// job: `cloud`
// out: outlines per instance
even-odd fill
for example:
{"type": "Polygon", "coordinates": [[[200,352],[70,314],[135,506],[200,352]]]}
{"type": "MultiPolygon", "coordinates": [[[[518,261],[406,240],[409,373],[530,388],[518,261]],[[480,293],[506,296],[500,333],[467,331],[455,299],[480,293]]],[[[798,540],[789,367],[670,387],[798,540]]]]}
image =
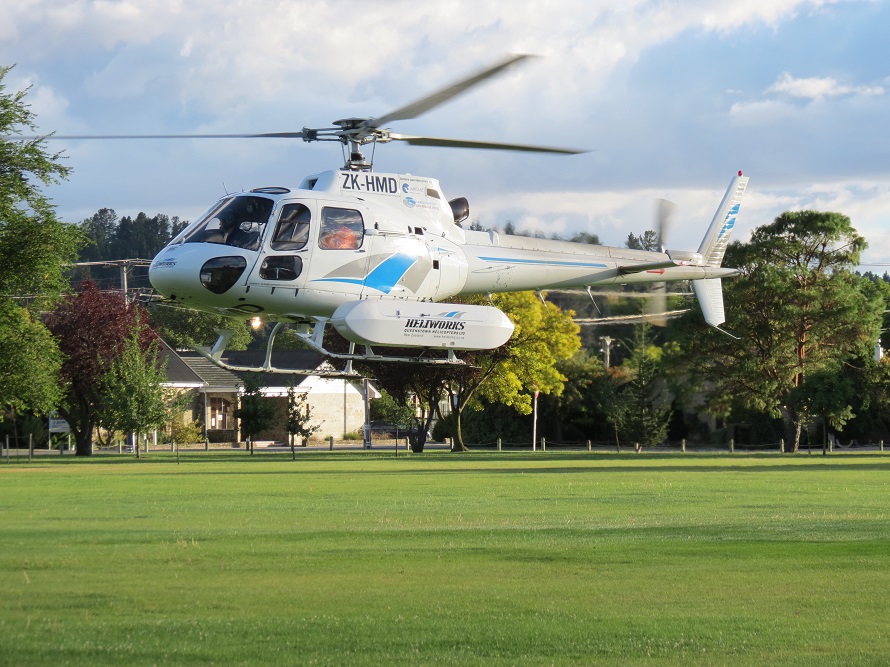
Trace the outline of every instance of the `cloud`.
{"type": "MultiPolygon", "coordinates": [[[[41,127],[64,134],[262,132],[326,126],[338,117],[382,115],[515,51],[544,55],[421,117],[393,125],[394,132],[597,149],[595,153],[570,158],[414,148],[394,144],[378,147],[375,159],[380,171],[424,173],[440,179],[447,193],[466,195],[483,225],[503,225],[507,220],[541,233],[591,231],[614,245],[652,226],[654,197],[667,197],[679,204],[670,246],[695,248],[722,194],[723,177],[741,166],[753,173],[752,192],[738,230],[791,207],[814,202],[812,194],[795,192],[816,180],[845,183],[860,173],[875,181],[888,171],[886,70],[867,54],[885,40],[877,28],[889,13],[880,3],[820,0],[627,0],[535,0],[515,6],[498,0],[389,1],[375,4],[360,0],[242,0],[223,7],[215,0],[22,0],[0,4],[0,63],[19,62],[14,73],[28,73],[41,127]],[[838,35],[828,49],[811,48],[823,35],[838,35]],[[823,75],[800,78],[801,71],[823,75]]],[[[195,142],[181,143],[68,144],[74,181],[55,191],[60,208],[77,220],[108,204],[131,216],[141,210],[192,218],[227,188],[298,184],[303,174],[340,165],[339,145],[278,142],[195,142]]],[[[850,190],[849,206],[882,201],[873,191],[850,190]]]]}
{"type": "Polygon", "coordinates": [[[828,97],[834,97],[858,95],[869,96],[879,96],[885,94],[885,89],[880,86],[854,86],[841,84],[833,78],[825,77],[794,78],[790,73],[784,72],[774,84],[767,89],[765,93],[775,93],[786,94],[793,97],[814,100],[818,100],[828,97]]]}
{"type": "Polygon", "coordinates": [[[729,113],[730,119],[736,124],[746,126],[764,125],[792,118],[799,113],[794,106],[781,101],[771,100],[754,100],[756,101],[734,103],[730,108],[729,113]]]}

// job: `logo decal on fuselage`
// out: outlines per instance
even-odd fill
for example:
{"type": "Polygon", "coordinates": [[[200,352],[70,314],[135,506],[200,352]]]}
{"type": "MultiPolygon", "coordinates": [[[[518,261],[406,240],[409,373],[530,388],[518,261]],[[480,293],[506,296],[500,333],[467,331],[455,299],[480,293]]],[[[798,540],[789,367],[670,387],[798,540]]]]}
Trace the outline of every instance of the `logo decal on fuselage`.
{"type": "Polygon", "coordinates": [[[383,176],[370,173],[359,173],[345,172],[340,175],[340,185],[341,191],[359,192],[392,195],[399,195],[399,188],[397,178],[390,176],[383,176]]]}

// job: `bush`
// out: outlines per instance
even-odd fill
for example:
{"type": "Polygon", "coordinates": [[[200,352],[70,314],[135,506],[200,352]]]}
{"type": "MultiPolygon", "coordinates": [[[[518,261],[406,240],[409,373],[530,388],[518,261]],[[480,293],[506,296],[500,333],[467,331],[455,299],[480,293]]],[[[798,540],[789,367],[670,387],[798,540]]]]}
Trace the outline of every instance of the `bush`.
{"type": "Polygon", "coordinates": [[[199,424],[192,421],[187,422],[182,418],[172,420],[174,421],[170,423],[171,437],[174,442],[182,445],[201,442],[204,440],[202,430],[199,424]]]}

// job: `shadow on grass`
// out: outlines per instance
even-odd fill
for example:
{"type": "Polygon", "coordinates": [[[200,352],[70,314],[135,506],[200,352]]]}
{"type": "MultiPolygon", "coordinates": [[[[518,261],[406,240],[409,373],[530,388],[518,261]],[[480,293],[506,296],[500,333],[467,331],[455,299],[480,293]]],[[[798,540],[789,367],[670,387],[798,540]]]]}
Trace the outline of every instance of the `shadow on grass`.
{"type": "MultiPolygon", "coordinates": [[[[506,452],[474,451],[463,453],[440,451],[417,454],[400,453],[397,457],[393,451],[310,451],[299,452],[294,461],[290,452],[256,452],[252,455],[242,451],[181,452],[179,456],[170,452],[152,452],[137,459],[133,455],[98,454],[88,458],[44,453],[34,457],[30,464],[26,456],[0,460],[0,470],[46,468],[75,465],[151,466],[160,464],[175,466],[181,471],[175,474],[204,475],[335,475],[364,473],[374,475],[437,474],[457,475],[469,473],[506,474],[554,474],[651,472],[664,473],[707,473],[820,472],[827,473],[857,471],[890,471],[890,458],[880,453],[835,453],[825,457],[805,454],[675,453],[506,452]],[[315,464],[329,463],[392,463],[389,468],[343,469],[318,468],[315,464]],[[243,466],[277,463],[275,468],[251,470],[243,466]],[[198,470],[190,469],[196,464],[215,464],[212,469],[198,470]],[[238,469],[226,470],[225,464],[242,464],[238,469]]],[[[166,470],[150,471],[145,469],[144,474],[171,474],[166,470]]]]}

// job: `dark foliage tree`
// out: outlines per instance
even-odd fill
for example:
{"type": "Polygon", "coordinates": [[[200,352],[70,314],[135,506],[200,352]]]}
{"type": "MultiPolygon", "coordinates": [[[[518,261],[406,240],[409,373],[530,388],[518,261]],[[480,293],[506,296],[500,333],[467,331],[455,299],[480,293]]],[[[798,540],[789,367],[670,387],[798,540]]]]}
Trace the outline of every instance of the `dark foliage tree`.
{"type": "Polygon", "coordinates": [[[320,430],[323,423],[312,424],[311,408],[308,401],[306,392],[298,392],[292,381],[287,388],[287,430],[290,437],[290,444],[293,451],[294,439],[298,438],[302,444],[320,430]]]}
{"type": "MultiPolygon", "coordinates": [[[[163,340],[175,349],[186,349],[198,346],[211,346],[218,339],[218,329],[231,329],[235,332],[227,346],[227,350],[245,350],[252,340],[250,327],[244,322],[222,316],[177,306],[164,302],[159,302],[148,305],[148,313],[151,326],[163,340]]],[[[280,347],[276,340],[276,347],[280,347]]]]}
{"type": "Polygon", "coordinates": [[[597,234],[586,232],[579,232],[573,236],[568,240],[571,242],[578,243],[582,243],[594,245],[600,245],[600,240],[597,234]]]}
{"type": "Polygon", "coordinates": [[[609,426],[607,409],[613,389],[613,382],[601,358],[592,354],[586,350],[580,350],[576,355],[557,364],[559,371],[567,378],[562,394],[541,397],[541,420],[553,434],[553,439],[591,439],[596,440],[612,438],[613,432],[609,426]]]}
{"type": "Polygon", "coordinates": [[[274,406],[264,395],[262,391],[263,383],[263,375],[259,373],[249,373],[244,376],[244,389],[239,398],[239,405],[234,414],[236,418],[240,420],[240,426],[242,435],[246,436],[250,453],[253,454],[253,440],[258,433],[270,427],[274,418],[275,412],[274,406]]]}
{"type": "Polygon", "coordinates": [[[102,377],[116,358],[120,355],[129,336],[136,334],[144,350],[156,339],[156,334],[145,325],[146,317],[139,314],[139,307],[125,302],[122,296],[116,292],[100,292],[92,282],[85,282],[79,293],[66,298],[55,311],[47,315],[46,324],[57,340],[64,357],[61,372],[64,396],[59,412],[68,421],[75,439],[77,455],[91,455],[93,430],[101,423],[102,409],[102,377]]]}
{"type": "Polygon", "coordinates": [[[384,397],[374,409],[379,410],[380,418],[408,428],[409,445],[413,451],[418,453],[423,451],[432,422],[436,415],[436,406],[445,393],[445,383],[449,374],[449,369],[441,366],[423,366],[415,363],[360,364],[362,372],[374,378],[375,385],[385,392],[384,397]]]}
{"type": "Polygon", "coordinates": [[[653,230],[646,230],[643,234],[637,235],[630,233],[626,241],[626,247],[630,249],[635,249],[649,251],[659,251],[657,233],[653,230]]]}
{"type": "Polygon", "coordinates": [[[637,326],[632,347],[631,355],[624,365],[628,379],[616,385],[614,398],[608,399],[608,411],[614,424],[622,439],[643,447],[661,444],[666,438],[672,411],[664,393],[664,385],[660,380],[660,368],[659,364],[660,350],[652,345],[649,333],[649,326],[644,323],[637,326]]]}
{"type": "Polygon", "coordinates": [[[675,341],[668,347],[674,390],[681,394],[699,390],[706,398],[709,411],[721,418],[739,410],[764,413],[772,417],[782,417],[793,449],[798,449],[807,415],[796,410],[792,394],[811,373],[870,356],[879,336],[885,302],[881,285],[851,272],[866,244],[846,216],[836,213],[804,211],[783,213],[773,223],[756,229],[749,244],[734,243],[728,248],[725,264],[739,268],[741,276],[724,281],[728,329],[740,333],[740,341],[700,324],[697,311],[671,328],[675,341]]]}

